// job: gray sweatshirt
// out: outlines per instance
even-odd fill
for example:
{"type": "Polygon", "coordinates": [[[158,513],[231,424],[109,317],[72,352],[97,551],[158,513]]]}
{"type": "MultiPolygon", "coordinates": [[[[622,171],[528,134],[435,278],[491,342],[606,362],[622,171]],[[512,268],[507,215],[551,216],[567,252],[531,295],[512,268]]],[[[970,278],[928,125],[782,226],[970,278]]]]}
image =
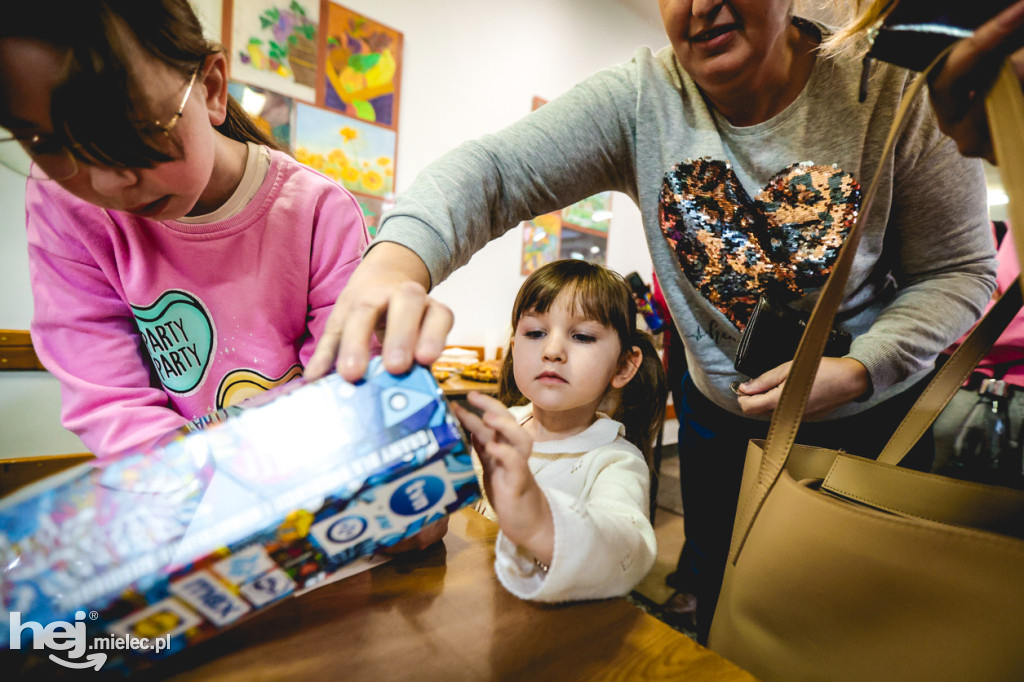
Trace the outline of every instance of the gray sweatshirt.
{"type": "MultiPolygon", "coordinates": [[[[819,56],[804,91],[786,109],[763,124],[735,128],[710,107],[667,47],[656,53],[642,47],[629,62],[595,73],[555,100],[499,132],[461,145],[427,167],[384,217],[377,240],[398,242],[417,252],[428,266],[433,283],[440,282],[492,239],[524,221],[608,189],[626,193],[638,204],[656,273],[686,351],[689,370],[698,390],[725,409],[742,414],[729,383],[745,378],[733,370],[734,353],[754,301],[767,286],[782,290],[800,308],[810,310],[870,181],[896,108],[914,74],[886,64],[876,64],[864,103],[858,102],[860,60],[819,56]]],[[[873,390],[867,398],[836,409],[828,418],[857,413],[908,387],[932,367],[935,357],[978,319],[995,288],[995,253],[981,163],[960,157],[953,143],[940,134],[925,96],[913,105],[892,157],[882,163],[881,182],[847,288],[838,324],[855,337],[849,354],[868,368],[873,390]]]]}

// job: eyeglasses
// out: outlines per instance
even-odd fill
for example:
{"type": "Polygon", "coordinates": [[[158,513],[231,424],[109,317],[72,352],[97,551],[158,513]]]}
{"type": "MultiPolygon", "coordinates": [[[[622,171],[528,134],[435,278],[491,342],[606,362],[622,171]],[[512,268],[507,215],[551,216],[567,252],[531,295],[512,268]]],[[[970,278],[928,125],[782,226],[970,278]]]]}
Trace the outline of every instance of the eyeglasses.
{"type": "MultiPolygon", "coordinates": [[[[23,176],[44,180],[66,180],[77,174],[79,167],[79,162],[72,151],[72,147],[79,146],[75,143],[67,144],[56,135],[40,134],[17,135],[0,126],[0,164],[23,176]],[[19,144],[2,144],[8,142],[16,142],[19,144]]],[[[183,115],[184,109],[191,94],[201,67],[193,70],[178,108],[165,124],[158,121],[152,122],[156,129],[168,136],[183,115]]]]}

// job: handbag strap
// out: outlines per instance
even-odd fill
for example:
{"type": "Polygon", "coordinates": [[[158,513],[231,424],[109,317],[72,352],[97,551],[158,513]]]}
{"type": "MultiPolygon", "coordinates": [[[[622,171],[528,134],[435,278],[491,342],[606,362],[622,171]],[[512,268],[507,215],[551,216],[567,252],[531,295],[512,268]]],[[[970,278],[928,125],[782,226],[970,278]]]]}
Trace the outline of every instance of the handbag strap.
{"type": "Polygon", "coordinates": [[[1024,98],[1019,77],[1010,61],[1006,59],[986,99],[986,109],[996,161],[1007,194],[1010,198],[1008,209],[1010,226],[1013,232],[1020,271],[1024,274],[1024,164],[1019,162],[1024,151],[1024,98]]]}
{"type": "MultiPolygon", "coordinates": [[[[1021,306],[1023,284],[1019,275],[972,333],[945,364],[915,403],[879,456],[877,461],[897,465],[923,435],[1009,323],[1021,306]]],[[[1018,162],[1024,152],[1024,96],[1015,68],[1006,60],[986,98],[986,106],[994,151],[1005,189],[1009,197],[1010,228],[1013,233],[1018,258],[1024,266],[1024,165],[1018,162]]]]}
{"type": "Polygon", "coordinates": [[[1020,309],[1022,304],[1022,292],[1019,276],[993,306],[930,382],[913,405],[879,455],[876,461],[897,466],[929,428],[1020,309]]]}
{"type": "MultiPolygon", "coordinates": [[[[821,291],[798,348],[772,418],[757,477],[753,482],[754,489],[740,494],[745,503],[737,510],[729,558],[730,564],[736,561],[757,515],[784,468],[795,441],[833,320],[841,302],[860,240],[878,188],[882,169],[880,162],[865,193],[860,213],[836,259],[832,273],[821,291]]],[[[987,343],[985,339],[974,341],[968,339],[954,355],[956,361],[936,390],[915,414],[910,427],[901,430],[901,437],[886,457],[899,461],[905,452],[899,452],[909,440],[909,434],[921,430],[921,422],[931,423],[962,381],[956,382],[957,374],[974,354],[979,360],[987,349],[987,345],[978,353],[978,345],[987,343]],[[946,393],[945,401],[939,402],[946,393]]],[[[945,58],[948,48],[912,82],[897,110],[880,157],[885,160],[891,153],[910,107],[925,84],[928,73],[945,58]]],[[[1007,155],[1006,128],[1018,130],[1023,116],[1013,120],[1009,113],[1000,124],[991,127],[997,158],[1007,166],[1014,155],[1007,155]]],[[[1018,219],[1012,208],[1024,198],[1019,186],[1008,185],[1007,190],[1011,197],[1011,225],[1020,244],[1024,245],[1024,218],[1018,219]]],[[[1020,88],[1013,73],[1015,92],[1007,88],[1006,65],[988,97],[1002,100],[1011,97],[1022,99],[1020,88]]],[[[996,322],[978,328],[993,341],[999,334],[991,335],[996,322]]],[[[1003,313],[1013,302],[1009,300],[1002,306],[995,306],[1003,313]]],[[[976,361],[967,367],[964,377],[972,370],[976,361]]],[[[1017,254],[1024,260],[1024,246],[1017,254]]]]}
{"type": "Polygon", "coordinates": [[[991,486],[943,476],[928,475],[912,469],[894,466],[855,456],[842,454],[833,457],[830,467],[821,484],[821,490],[896,515],[977,529],[982,529],[1024,540],[1024,491],[1006,487],[991,486]]]}

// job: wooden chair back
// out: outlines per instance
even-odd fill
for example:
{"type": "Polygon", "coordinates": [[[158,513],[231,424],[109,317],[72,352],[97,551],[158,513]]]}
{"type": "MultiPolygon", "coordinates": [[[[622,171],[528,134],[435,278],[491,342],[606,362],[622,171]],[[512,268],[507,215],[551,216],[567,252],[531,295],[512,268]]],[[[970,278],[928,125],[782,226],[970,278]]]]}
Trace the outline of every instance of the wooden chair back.
{"type": "Polygon", "coordinates": [[[0,371],[45,370],[34,350],[29,332],[20,330],[0,330],[0,371]]]}
{"type": "Polygon", "coordinates": [[[91,460],[95,457],[88,453],[27,457],[22,457],[0,460],[0,497],[7,495],[22,487],[45,477],[91,460]]]}

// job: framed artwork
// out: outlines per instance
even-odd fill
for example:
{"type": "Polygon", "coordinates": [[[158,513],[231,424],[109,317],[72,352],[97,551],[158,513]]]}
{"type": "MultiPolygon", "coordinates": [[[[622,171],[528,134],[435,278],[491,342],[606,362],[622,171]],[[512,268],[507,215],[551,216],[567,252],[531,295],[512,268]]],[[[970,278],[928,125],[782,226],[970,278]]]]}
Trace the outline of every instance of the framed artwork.
{"type": "Polygon", "coordinates": [[[315,102],[316,93],[320,12],[320,0],[229,0],[232,7],[230,22],[230,66],[232,78],[304,101],[315,102]]]}
{"type": "Polygon", "coordinates": [[[612,215],[610,210],[611,192],[604,192],[588,197],[561,210],[562,227],[562,236],[559,257],[581,259],[606,265],[608,232],[612,215]]]}
{"type": "Polygon", "coordinates": [[[393,206],[393,201],[378,197],[353,193],[358,202],[364,218],[371,241],[376,237],[380,224],[380,219],[383,213],[393,206]]]}
{"type": "Polygon", "coordinates": [[[234,81],[229,81],[228,92],[266,133],[272,137],[284,148],[290,150],[292,146],[291,138],[293,111],[293,102],[291,98],[272,91],[234,81]]]}
{"type": "Polygon", "coordinates": [[[562,218],[564,222],[590,230],[607,234],[612,216],[611,209],[611,192],[604,192],[591,196],[567,207],[562,210],[562,218]]]}
{"type": "Polygon", "coordinates": [[[394,164],[397,135],[393,131],[330,111],[298,102],[295,111],[294,153],[296,159],[339,181],[352,192],[388,199],[394,191],[394,164]]]}
{"type": "MultiPolygon", "coordinates": [[[[540,216],[529,222],[523,224],[523,252],[521,274],[527,275],[546,263],[561,259],[579,259],[606,264],[607,250],[607,237],[612,216],[610,208],[612,192],[603,192],[588,197],[557,212],[540,216]]],[[[545,99],[535,96],[532,101],[532,111],[547,103],[545,99]]]]}
{"type": "Polygon", "coordinates": [[[543,265],[559,259],[562,222],[560,212],[553,212],[539,216],[523,224],[523,241],[521,275],[529,275],[543,265]]]}
{"type": "Polygon", "coordinates": [[[602,264],[606,264],[607,254],[607,233],[596,232],[576,227],[563,222],[561,228],[560,248],[559,257],[584,260],[602,264]]]}
{"type": "Polygon", "coordinates": [[[397,126],[398,98],[401,67],[403,37],[401,33],[334,3],[328,2],[324,29],[326,33],[326,47],[324,51],[323,105],[360,120],[379,124],[395,130],[397,126]]]}
{"type": "Polygon", "coordinates": [[[203,33],[206,38],[219,42],[222,40],[223,28],[223,20],[224,0],[189,0],[192,7],[200,21],[203,28],[203,33]]]}

